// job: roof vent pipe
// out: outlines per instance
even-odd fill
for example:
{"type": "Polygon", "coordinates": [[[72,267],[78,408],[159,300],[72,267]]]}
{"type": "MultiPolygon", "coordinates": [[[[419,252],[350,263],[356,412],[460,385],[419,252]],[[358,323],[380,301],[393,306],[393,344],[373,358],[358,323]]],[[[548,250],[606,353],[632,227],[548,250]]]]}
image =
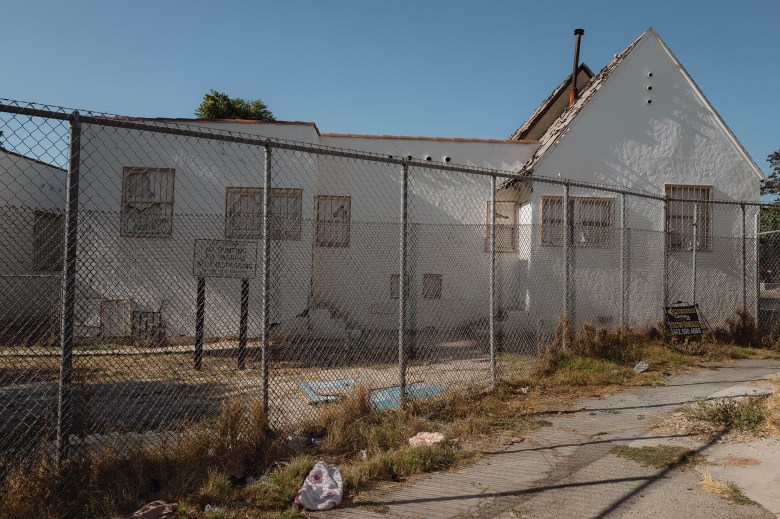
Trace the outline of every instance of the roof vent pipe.
{"type": "Polygon", "coordinates": [[[584,35],[584,30],[580,28],[574,30],[575,40],[575,52],[573,70],[571,80],[570,101],[570,105],[574,104],[578,97],[578,91],[576,85],[577,73],[578,75],[580,44],[581,36],[584,35]]]}

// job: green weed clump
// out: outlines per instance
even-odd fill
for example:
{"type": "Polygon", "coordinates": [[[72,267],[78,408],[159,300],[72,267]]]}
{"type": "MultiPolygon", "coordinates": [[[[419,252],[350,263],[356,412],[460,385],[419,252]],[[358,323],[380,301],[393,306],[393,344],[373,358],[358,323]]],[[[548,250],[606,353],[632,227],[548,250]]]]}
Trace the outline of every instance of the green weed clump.
{"type": "Polygon", "coordinates": [[[624,445],[620,445],[613,448],[613,453],[619,456],[636,462],[646,466],[659,467],[674,467],[693,464],[700,462],[702,458],[695,451],[677,446],[661,445],[655,446],[631,447],[624,445]]]}
{"type": "Polygon", "coordinates": [[[767,422],[766,403],[766,396],[759,397],[749,397],[742,399],[726,399],[716,402],[700,402],[688,408],[687,412],[688,418],[709,423],[718,427],[745,432],[756,433],[763,429],[767,422]]]}

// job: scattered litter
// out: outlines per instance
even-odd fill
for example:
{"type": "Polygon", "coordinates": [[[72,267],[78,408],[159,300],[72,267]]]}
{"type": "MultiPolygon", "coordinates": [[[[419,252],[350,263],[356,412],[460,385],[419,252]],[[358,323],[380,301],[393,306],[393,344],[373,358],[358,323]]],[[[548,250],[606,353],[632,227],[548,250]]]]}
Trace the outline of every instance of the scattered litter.
{"type": "Polygon", "coordinates": [[[525,386],[520,388],[520,392],[525,395],[527,395],[529,392],[530,388],[529,386],[525,386]]]}
{"type": "Polygon", "coordinates": [[[214,505],[209,504],[205,505],[204,510],[206,512],[212,512],[219,513],[223,511],[222,507],[221,507],[214,505]]]}
{"type": "Polygon", "coordinates": [[[642,361],[638,363],[633,368],[636,373],[641,373],[647,371],[649,367],[648,363],[644,361],[642,361]]]}
{"type": "Polygon", "coordinates": [[[300,505],[309,510],[315,511],[320,510],[326,510],[338,505],[341,503],[343,492],[343,481],[342,476],[338,468],[334,466],[329,466],[320,460],[314,466],[304,481],[302,486],[295,496],[295,503],[300,505]]]}
{"type": "Polygon", "coordinates": [[[297,435],[289,436],[287,438],[287,447],[291,449],[296,450],[308,445],[318,446],[324,444],[324,439],[315,437],[309,437],[298,434],[297,435]]]}
{"type": "Polygon", "coordinates": [[[431,446],[439,443],[444,440],[444,435],[439,432],[419,432],[413,437],[409,439],[410,446],[414,447],[427,446],[431,446]]]}
{"type": "Polygon", "coordinates": [[[361,453],[362,460],[366,460],[367,458],[367,450],[365,449],[360,449],[360,453],[361,453]]]}
{"type": "Polygon", "coordinates": [[[119,516],[123,519],[173,519],[178,517],[178,507],[176,503],[168,503],[164,501],[158,500],[145,505],[130,515],[119,516]]]}

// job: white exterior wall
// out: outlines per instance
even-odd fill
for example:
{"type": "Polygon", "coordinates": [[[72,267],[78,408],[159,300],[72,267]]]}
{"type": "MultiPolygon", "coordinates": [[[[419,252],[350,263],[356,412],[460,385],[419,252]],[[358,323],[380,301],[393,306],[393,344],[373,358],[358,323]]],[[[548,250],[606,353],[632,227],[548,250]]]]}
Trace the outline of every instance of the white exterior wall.
{"type": "MultiPolygon", "coordinates": [[[[194,336],[196,280],[191,272],[195,239],[225,239],[225,199],[227,187],[263,187],[264,148],[84,124],[82,131],[82,153],[79,233],[83,245],[79,252],[78,282],[79,298],[78,313],[81,335],[96,335],[100,329],[100,302],[107,299],[130,299],[135,310],[163,310],[169,338],[194,336]],[[123,167],[175,168],[173,232],[169,238],[124,237],[120,235],[123,167]]],[[[285,290],[283,281],[293,275],[298,279],[309,279],[310,272],[311,240],[304,227],[301,240],[273,241],[273,323],[301,314],[308,304],[308,283],[299,290],[285,290]]],[[[237,336],[240,299],[240,280],[210,278],[206,284],[206,337],[237,336]]],[[[273,153],[273,182],[275,187],[303,189],[303,199],[311,198],[315,158],[296,152],[273,153]]],[[[312,126],[259,125],[269,136],[311,141],[315,132],[312,126]]],[[[260,286],[259,256],[257,276],[250,283],[250,336],[260,335],[260,286]]],[[[303,218],[311,220],[311,205],[303,203],[303,218]]],[[[239,125],[241,130],[254,129],[254,125],[239,125]]]]}
{"type": "MultiPolygon", "coordinates": [[[[133,309],[164,311],[169,339],[193,336],[196,280],[192,275],[192,254],[195,238],[224,239],[225,187],[263,187],[263,148],[86,125],[82,131],[81,203],[80,230],[84,245],[79,255],[79,332],[86,337],[100,332],[100,301],[118,299],[132,300],[133,309]],[[170,238],[120,237],[123,167],[175,168],[173,233],[170,238]]],[[[398,301],[390,298],[390,275],[398,270],[400,191],[400,166],[273,149],[272,178],[273,187],[302,189],[303,217],[302,239],[272,242],[272,322],[280,323],[285,333],[306,332],[318,333],[316,320],[295,318],[309,308],[325,307],[333,318],[354,328],[394,328],[398,301]],[[349,248],[315,247],[315,195],[344,195],[352,197],[351,236],[349,248]]],[[[413,169],[410,184],[410,262],[416,291],[421,292],[424,272],[443,273],[442,300],[426,300],[416,313],[420,326],[458,326],[473,318],[475,300],[487,310],[489,264],[484,248],[485,203],[489,198],[490,178],[413,169]],[[453,255],[441,254],[454,244],[453,255]]],[[[359,139],[319,138],[313,126],[198,122],[199,126],[234,129],[261,135],[398,156],[426,154],[496,169],[515,169],[529,158],[537,144],[359,139]]],[[[206,291],[206,337],[237,335],[240,281],[208,279],[206,291]]],[[[260,334],[260,271],[250,285],[250,336],[260,334]]],[[[527,270],[507,255],[504,262],[514,278],[527,270]]],[[[327,325],[318,332],[328,334],[327,325]]]]}
{"type": "MultiPolygon", "coordinates": [[[[653,33],[649,31],[590,100],[560,139],[556,147],[550,149],[537,165],[533,174],[630,188],[663,195],[665,184],[698,184],[714,186],[714,198],[735,201],[759,201],[760,179],[715,115],[653,33]]],[[[629,258],[632,274],[629,281],[630,297],[629,319],[634,326],[658,321],[662,315],[663,237],[663,205],[652,200],[627,197],[627,222],[632,231],[629,258]]],[[[741,213],[738,207],[716,206],[714,210],[714,250],[698,253],[698,299],[706,318],[717,323],[741,305],[741,213]]],[[[619,323],[619,279],[618,249],[608,250],[572,248],[576,271],[573,290],[577,323],[592,322],[603,316],[615,316],[612,323],[619,323]]],[[[532,281],[530,311],[537,319],[546,312],[537,304],[549,290],[545,273],[549,273],[549,248],[540,247],[538,229],[529,244],[533,249],[529,277],[532,281]]],[[[670,300],[690,300],[690,252],[673,252],[670,259],[670,300]]],[[[559,186],[535,183],[533,197],[535,223],[540,224],[540,198],[546,194],[562,195],[563,189],[559,186]]],[[[749,214],[748,231],[755,232],[755,212],[749,214]]],[[[571,188],[571,196],[588,195],[587,190],[571,188]]],[[[749,290],[748,308],[755,304],[755,290],[749,290]]],[[[620,204],[617,198],[615,208],[619,219],[620,204]]],[[[562,257],[562,247],[553,256],[562,257]]],[[[555,277],[554,282],[560,285],[563,281],[555,277]]]]}
{"type": "MultiPolygon", "coordinates": [[[[410,318],[415,329],[457,327],[488,315],[489,277],[489,257],[485,250],[486,203],[490,200],[490,177],[412,167],[409,172],[408,215],[408,260],[410,280],[410,318]],[[426,273],[443,275],[441,299],[423,299],[423,278],[426,273]]],[[[352,238],[349,248],[315,247],[314,284],[316,303],[326,305],[355,328],[368,327],[393,330],[397,325],[398,301],[390,297],[391,276],[398,273],[399,263],[401,188],[401,166],[321,157],[317,186],[318,194],[352,196],[352,238]]],[[[454,163],[494,169],[516,170],[531,156],[537,145],[533,143],[509,142],[454,142],[450,141],[333,137],[323,136],[322,143],[332,146],[424,160],[427,155],[438,161],[449,155],[454,163]]],[[[506,307],[518,297],[519,289],[509,288],[524,285],[526,266],[516,253],[501,253],[498,257],[499,294],[507,299],[506,307]]],[[[519,193],[501,193],[501,199],[518,198],[519,193]]]]}
{"type": "Polygon", "coordinates": [[[63,215],[64,209],[66,171],[0,150],[0,274],[0,336],[18,337],[18,331],[24,328],[43,326],[55,318],[61,278],[58,272],[34,272],[33,228],[35,210],[63,215]]]}

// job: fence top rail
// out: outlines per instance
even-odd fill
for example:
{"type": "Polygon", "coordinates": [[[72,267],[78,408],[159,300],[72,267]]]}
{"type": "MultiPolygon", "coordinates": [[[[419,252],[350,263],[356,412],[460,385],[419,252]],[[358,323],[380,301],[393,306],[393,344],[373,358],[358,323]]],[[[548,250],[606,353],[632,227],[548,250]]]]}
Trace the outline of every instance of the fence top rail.
{"type": "MultiPolygon", "coordinates": [[[[695,202],[701,200],[671,198],[640,190],[574,180],[516,173],[510,171],[432,161],[426,161],[405,157],[368,152],[260,136],[246,133],[211,128],[178,122],[148,120],[106,113],[70,109],[49,105],[43,105],[0,98],[0,112],[67,121],[73,121],[77,116],[80,123],[97,125],[211,140],[266,147],[389,164],[405,165],[420,168],[501,178],[529,183],[542,183],[588,189],[627,195],[664,202],[695,202]]],[[[709,200],[705,203],[731,205],[762,206],[769,205],[761,202],[745,201],[709,200]]]]}

